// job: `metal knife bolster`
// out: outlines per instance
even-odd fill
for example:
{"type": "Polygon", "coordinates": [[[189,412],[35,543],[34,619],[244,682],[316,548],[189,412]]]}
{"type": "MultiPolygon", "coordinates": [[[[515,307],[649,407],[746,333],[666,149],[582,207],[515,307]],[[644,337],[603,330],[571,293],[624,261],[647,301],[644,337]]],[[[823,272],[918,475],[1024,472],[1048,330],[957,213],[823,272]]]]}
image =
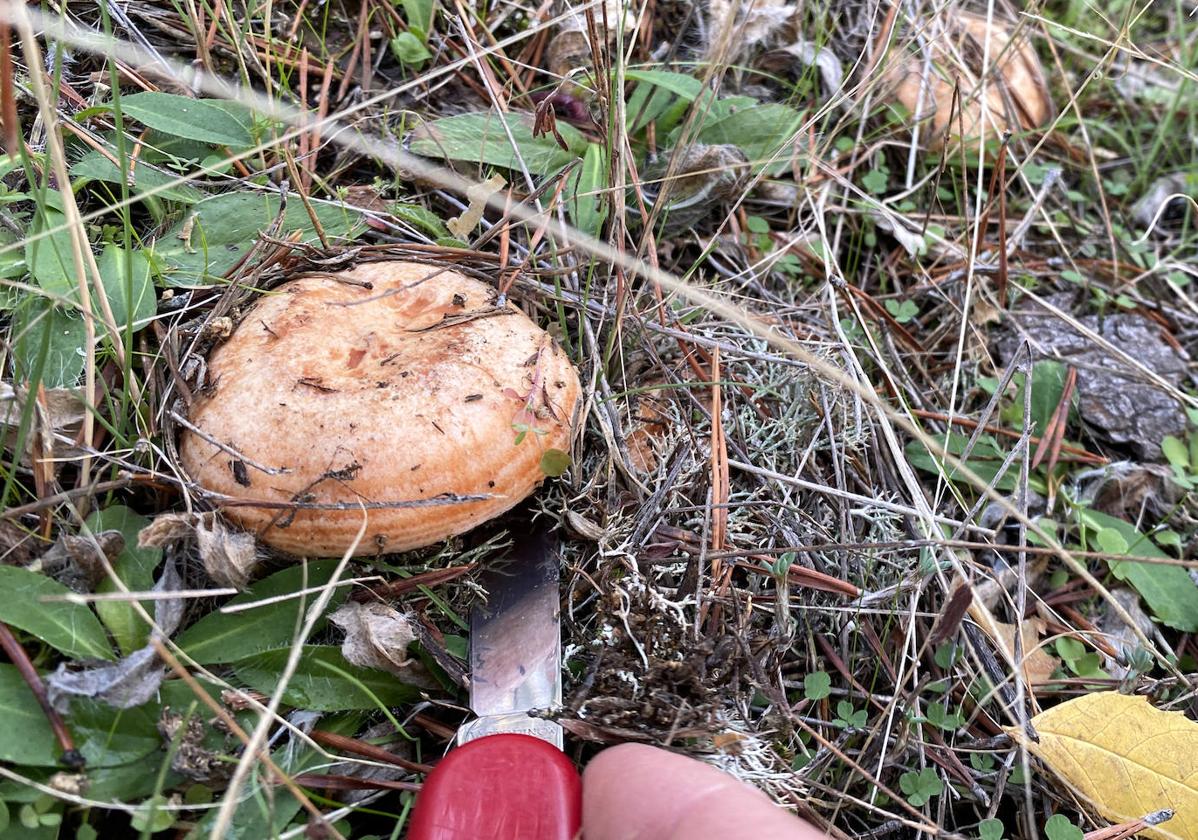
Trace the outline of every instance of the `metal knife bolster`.
{"type": "Polygon", "coordinates": [[[523,734],[539,738],[548,742],[560,749],[564,747],[564,732],[562,727],[556,722],[530,716],[526,711],[504,715],[491,715],[474,719],[459,727],[457,737],[459,745],[490,735],[501,734],[523,734]]]}
{"type": "Polygon", "coordinates": [[[563,747],[563,730],[557,723],[528,715],[529,710],[554,708],[561,704],[560,582],[560,556],[556,539],[542,529],[535,528],[518,538],[509,557],[489,571],[481,581],[488,593],[487,603],[475,609],[471,615],[470,682],[470,705],[478,718],[459,728],[459,745],[492,734],[513,733],[530,735],[563,747]]]}

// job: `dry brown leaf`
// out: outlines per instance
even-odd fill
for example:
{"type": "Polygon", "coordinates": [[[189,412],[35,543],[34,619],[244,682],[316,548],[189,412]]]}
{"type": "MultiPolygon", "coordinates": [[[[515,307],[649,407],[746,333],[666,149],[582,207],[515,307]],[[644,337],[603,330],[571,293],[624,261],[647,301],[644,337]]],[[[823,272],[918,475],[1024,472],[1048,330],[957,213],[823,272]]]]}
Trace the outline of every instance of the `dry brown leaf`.
{"type": "Polygon", "coordinates": [[[743,745],[744,741],[748,740],[749,736],[735,731],[728,731],[714,734],[712,738],[713,745],[722,752],[727,753],[738,753],[743,745]]]}
{"type": "Polygon", "coordinates": [[[170,513],[159,515],[138,532],[138,548],[161,548],[187,538],[191,536],[194,530],[194,515],[183,513],[170,513]]]}
{"type": "Polygon", "coordinates": [[[101,562],[96,550],[97,545],[109,563],[114,563],[125,547],[125,538],[119,531],[109,530],[84,537],[61,533],[56,543],[39,558],[41,572],[61,583],[76,593],[89,593],[95,591],[95,586],[106,577],[105,564],[101,562]]]}
{"type": "Polygon", "coordinates": [[[1031,741],[1016,726],[1006,730],[1112,823],[1128,822],[1161,809],[1171,809],[1176,813],[1170,821],[1143,830],[1141,836],[1163,840],[1193,840],[1198,837],[1198,725],[1179,712],[1165,712],[1152,707],[1145,697],[1123,695],[1116,692],[1098,692],[1070,700],[1037,715],[1031,722],[1039,736],[1039,743],[1031,741]]]}
{"type": "Polygon", "coordinates": [[[605,532],[601,525],[572,509],[566,509],[563,513],[563,521],[573,534],[590,541],[596,542],[604,536],[605,532]]]}
{"type": "Polygon", "coordinates": [[[417,638],[408,617],[383,603],[375,602],[362,603],[349,601],[330,616],[330,620],[346,632],[342,647],[342,654],[349,663],[359,666],[388,671],[400,676],[409,677],[412,663],[407,657],[407,647],[417,638]]]}
{"type": "Polygon", "coordinates": [[[1151,636],[1155,628],[1152,619],[1142,608],[1139,595],[1125,586],[1110,589],[1111,597],[1122,607],[1135,626],[1127,624],[1121,615],[1115,612],[1110,603],[1103,601],[1099,606],[1101,617],[1098,622],[1099,631],[1109,647],[1121,655],[1120,659],[1104,655],[1103,668],[1116,679],[1123,679],[1131,670],[1124,662],[1131,662],[1130,655],[1140,647],[1138,632],[1144,636],[1151,636]]]}
{"type": "MultiPolygon", "coordinates": [[[[1059,663],[1057,659],[1046,652],[1039,642],[1044,629],[1044,622],[1038,618],[1024,620],[1021,627],[1022,663],[1022,671],[1025,682],[1030,685],[1038,685],[1050,680],[1059,663]]],[[[1009,655],[1014,658],[1015,625],[996,621],[999,640],[1009,655]]]]}
{"type": "MultiPolygon", "coordinates": [[[[657,469],[659,445],[669,428],[670,418],[667,397],[655,391],[647,391],[639,395],[636,408],[631,419],[631,428],[625,439],[631,466],[638,471],[645,474],[653,473],[657,469]]],[[[659,380],[654,380],[649,386],[658,384],[659,380]]]]}
{"type": "Polygon", "coordinates": [[[260,562],[253,534],[230,530],[213,512],[203,514],[164,514],[157,517],[138,533],[138,547],[161,547],[190,538],[195,538],[205,570],[211,579],[221,585],[243,589],[260,562]]]}
{"type": "Polygon", "coordinates": [[[195,535],[205,570],[213,581],[221,585],[242,589],[247,585],[259,561],[253,534],[230,530],[215,516],[202,517],[196,528],[195,535]]]}
{"type": "Polygon", "coordinates": [[[708,23],[710,31],[709,52],[714,56],[727,41],[732,54],[724,56],[725,60],[732,61],[752,48],[773,38],[784,28],[795,14],[798,6],[778,0],[758,0],[752,3],[744,3],[739,0],[708,0],[708,23]]]}
{"type": "Polygon", "coordinates": [[[932,41],[930,67],[925,67],[924,56],[912,55],[889,64],[884,76],[895,97],[911,114],[924,122],[923,142],[932,151],[959,144],[962,134],[972,146],[980,138],[995,139],[1005,131],[1017,132],[1042,126],[1051,114],[1051,102],[1040,61],[1031,42],[1024,33],[1013,38],[1015,25],[996,18],[988,25],[984,16],[959,12],[932,41]],[[981,58],[988,52],[991,66],[981,67],[981,58]],[[954,107],[955,91],[959,82],[960,107],[954,107]]]}
{"type": "Polygon", "coordinates": [[[989,324],[998,323],[1002,320],[1003,311],[984,299],[980,297],[974,301],[970,311],[970,323],[976,327],[984,327],[989,324]]]}
{"type": "MultiPolygon", "coordinates": [[[[45,388],[40,399],[35,402],[34,434],[27,434],[20,462],[29,467],[34,450],[42,440],[42,457],[61,458],[75,454],[74,438],[80,429],[87,409],[79,393],[67,388],[45,388]]],[[[14,388],[10,382],[0,382],[0,433],[4,447],[11,450],[15,446],[24,414],[28,392],[25,387],[14,388]]]]}

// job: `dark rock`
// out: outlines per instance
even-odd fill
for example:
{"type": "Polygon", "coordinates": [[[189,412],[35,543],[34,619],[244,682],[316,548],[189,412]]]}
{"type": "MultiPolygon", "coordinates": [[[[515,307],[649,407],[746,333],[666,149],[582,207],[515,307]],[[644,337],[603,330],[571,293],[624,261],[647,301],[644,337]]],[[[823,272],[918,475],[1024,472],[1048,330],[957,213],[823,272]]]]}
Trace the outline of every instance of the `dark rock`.
{"type": "MultiPolygon", "coordinates": [[[[1023,340],[1030,342],[1033,360],[1055,359],[1076,368],[1080,418],[1097,434],[1116,444],[1129,446],[1143,461],[1160,459],[1160,441],[1167,435],[1183,435],[1186,429],[1186,416],[1182,406],[1169,394],[1134,367],[1095,342],[1052,313],[1033,303],[1013,312],[1014,330],[998,342],[998,350],[1005,363],[1012,359],[1023,340]]],[[[1102,316],[1090,315],[1077,318],[1078,322],[1172,385],[1180,384],[1187,372],[1189,358],[1165,339],[1161,325],[1139,314],[1121,312],[1102,316]]],[[[1049,301],[1066,312],[1072,308],[1067,296],[1056,296],[1049,301]]]]}

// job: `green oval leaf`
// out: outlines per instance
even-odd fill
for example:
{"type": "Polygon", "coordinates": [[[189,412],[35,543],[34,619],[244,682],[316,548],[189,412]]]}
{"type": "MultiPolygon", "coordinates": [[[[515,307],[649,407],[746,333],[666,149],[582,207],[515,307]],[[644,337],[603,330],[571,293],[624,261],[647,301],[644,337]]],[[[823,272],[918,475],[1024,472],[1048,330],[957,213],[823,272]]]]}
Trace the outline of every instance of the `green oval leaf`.
{"type": "Polygon", "coordinates": [[[217,145],[243,147],[253,145],[253,137],[243,124],[223,108],[209,102],[175,94],[156,92],[145,92],[121,97],[120,106],[123,114],[151,128],[179,137],[217,145]]]}
{"type": "Polygon", "coordinates": [[[410,149],[413,153],[434,158],[444,158],[519,170],[521,159],[531,174],[548,175],[560,169],[585,152],[587,143],[582,133],[563,121],[557,121],[557,130],[567,145],[567,151],[561,148],[551,133],[534,138],[532,114],[513,113],[502,115],[486,112],[478,112],[451,116],[424,123],[412,132],[410,149]]]}
{"type": "Polygon", "coordinates": [[[77,300],[78,286],[75,270],[71,232],[65,228],[65,215],[57,210],[45,208],[35,216],[30,237],[25,246],[25,259],[33,278],[40,287],[50,294],[70,300],[77,300]],[[42,236],[46,231],[54,231],[42,236]]]}
{"type": "Polygon", "coordinates": [[[1170,464],[1184,471],[1191,467],[1189,449],[1184,442],[1172,435],[1168,435],[1161,440],[1161,450],[1170,464]]]}
{"type": "MultiPolygon", "coordinates": [[[[1190,577],[1188,570],[1179,566],[1111,559],[1108,566],[1116,577],[1129,583],[1143,598],[1157,618],[1167,626],[1188,632],[1198,631],[1198,587],[1190,577]]],[[[1086,527],[1100,546],[1122,547],[1122,551],[1114,551],[1109,553],[1165,558],[1170,557],[1131,524],[1115,517],[1081,507],[1077,512],[1081,524],[1086,527]]]]}
{"type": "Polygon", "coordinates": [[[401,63],[417,68],[421,67],[432,55],[421,40],[412,31],[404,31],[390,41],[391,52],[401,63]]]}
{"type": "MultiPolygon", "coordinates": [[[[175,286],[191,286],[217,283],[246,256],[262,232],[272,229],[279,215],[279,196],[250,192],[231,192],[208,198],[192,206],[188,214],[169,231],[157,239],[152,255],[162,266],[167,284],[175,286]]],[[[363,230],[360,214],[333,204],[313,201],[314,212],[329,240],[353,238],[363,230]]],[[[277,234],[282,239],[299,230],[300,241],[312,243],[320,241],[303,202],[294,197],[288,200],[277,234]]]]}
{"type": "Polygon", "coordinates": [[[131,168],[131,177],[121,171],[117,164],[97,151],[91,151],[78,160],[70,169],[75,182],[100,181],[113,184],[128,183],[133,194],[137,195],[157,189],[156,197],[166,200],[192,204],[203,199],[205,194],[189,184],[172,184],[177,180],[176,176],[146,164],[145,160],[131,168]]]}
{"type": "Polygon", "coordinates": [[[0,591],[5,594],[0,600],[0,621],[21,629],[69,656],[79,658],[113,659],[114,655],[104,630],[97,617],[86,605],[60,601],[41,601],[44,597],[69,595],[71,591],[56,581],[37,573],[16,566],[0,566],[0,591]]]}
{"type": "Polygon", "coordinates": [[[108,244],[104,249],[98,264],[106,295],[117,327],[123,330],[128,325],[135,331],[146,325],[156,315],[157,305],[155,290],[151,277],[151,266],[144,253],[138,250],[129,252],[116,244],[108,244]]]}
{"type": "Polygon", "coordinates": [[[83,319],[70,312],[54,306],[43,297],[25,301],[16,314],[14,329],[15,336],[14,361],[18,377],[25,380],[39,381],[48,388],[71,387],[77,384],[84,367],[86,335],[83,319]]]}
{"type": "Polygon", "coordinates": [[[6,724],[0,728],[0,760],[31,766],[57,766],[59,748],[45,715],[28,686],[21,677],[15,666],[7,664],[0,664],[0,711],[6,724]]]}
{"type": "MultiPolygon", "coordinates": [[[[120,505],[114,505],[102,511],[94,512],[87,520],[88,527],[95,533],[110,530],[117,530],[125,537],[125,547],[113,563],[114,570],[131,591],[149,591],[154,585],[153,573],[161,558],[161,548],[139,548],[137,542],[139,530],[149,524],[149,520],[120,505]]],[[[96,612],[116,640],[121,651],[127,655],[144,645],[148,637],[149,629],[131,603],[124,601],[102,601],[96,603],[96,612]]],[[[119,590],[111,579],[106,578],[96,587],[99,593],[115,592],[119,590]]],[[[150,615],[154,615],[154,603],[143,600],[142,605],[150,615]]]]}
{"type": "Polygon", "coordinates": [[[118,709],[98,700],[77,698],[72,702],[70,720],[78,748],[87,761],[88,769],[118,766],[142,759],[160,750],[164,744],[157,727],[163,709],[158,703],[152,702],[126,709],[118,709]]]}
{"type": "Polygon", "coordinates": [[[1129,546],[1127,540],[1120,531],[1110,527],[1104,527],[1097,530],[1095,534],[1095,541],[1103,552],[1110,554],[1127,554],[1129,546]]]}
{"type": "Polygon", "coordinates": [[[567,187],[568,200],[573,223],[580,230],[592,236],[598,237],[607,214],[607,204],[604,193],[608,185],[607,155],[602,147],[597,144],[588,144],[582,163],[571,177],[567,187]]]}
{"type": "Polygon", "coordinates": [[[744,108],[707,123],[699,130],[698,139],[705,143],[737,145],[743,151],[755,169],[771,161],[764,171],[771,174],[785,171],[790,165],[790,153],[781,147],[791,142],[803,119],[803,115],[794,109],[780,104],[766,104],[744,108]]]}
{"type": "MultiPolygon", "coordinates": [[[[234,613],[212,612],[184,631],[177,639],[178,644],[201,665],[233,662],[255,654],[284,646],[294,637],[302,609],[311,604],[317,595],[313,592],[305,599],[293,598],[234,613]]],[[[323,585],[329,581],[338,561],[324,560],[308,563],[306,580],[303,566],[294,566],[263,579],[230,601],[228,605],[246,604],[323,585]]],[[[329,610],[336,609],[347,593],[347,587],[339,587],[330,601],[329,610]]]]}
{"type": "MultiPolygon", "coordinates": [[[[302,709],[327,712],[360,709],[377,709],[379,705],[395,707],[419,697],[420,689],[401,683],[392,673],[356,667],[346,662],[337,646],[305,645],[299,666],[289,681],[283,695],[286,704],[302,709]]],[[[233,667],[238,678],[257,691],[273,694],[290,652],[290,647],[264,652],[238,661],[233,667]]]]}
{"type": "Polygon", "coordinates": [[[547,477],[559,477],[565,473],[572,463],[569,454],[559,449],[550,448],[543,453],[540,460],[540,469],[547,477]]]}

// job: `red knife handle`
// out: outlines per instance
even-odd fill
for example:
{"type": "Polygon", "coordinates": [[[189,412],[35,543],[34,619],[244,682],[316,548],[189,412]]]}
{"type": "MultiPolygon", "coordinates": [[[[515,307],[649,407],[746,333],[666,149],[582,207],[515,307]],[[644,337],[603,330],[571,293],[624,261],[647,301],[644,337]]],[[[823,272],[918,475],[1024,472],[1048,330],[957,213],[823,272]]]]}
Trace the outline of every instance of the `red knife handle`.
{"type": "Polygon", "coordinates": [[[559,749],[541,739],[521,734],[496,734],[473,740],[451,751],[428,776],[417,799],[408,840],[571,840],[579,834],[581,822],[581,780],[573,764],[559,749]]]}

